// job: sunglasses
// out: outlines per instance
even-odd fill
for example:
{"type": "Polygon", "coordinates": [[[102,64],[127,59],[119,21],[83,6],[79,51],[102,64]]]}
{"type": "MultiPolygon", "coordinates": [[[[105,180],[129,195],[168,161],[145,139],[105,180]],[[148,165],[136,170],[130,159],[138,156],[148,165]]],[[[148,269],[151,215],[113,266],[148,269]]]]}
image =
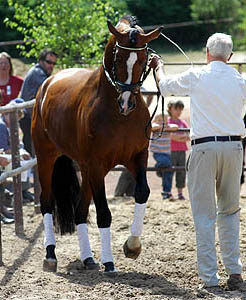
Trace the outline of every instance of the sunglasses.
{"type": "Polygon", "coordinates": [[[9,62],[0,62],[0,65],[9,65],[9,62]]]}
{"type": "Polygon", "coordinates": [[[53,64],[51,65],[56,65],[56,62],[50,61],[51,60],[46,60],[44,61],[50,65],[53,64]]]}

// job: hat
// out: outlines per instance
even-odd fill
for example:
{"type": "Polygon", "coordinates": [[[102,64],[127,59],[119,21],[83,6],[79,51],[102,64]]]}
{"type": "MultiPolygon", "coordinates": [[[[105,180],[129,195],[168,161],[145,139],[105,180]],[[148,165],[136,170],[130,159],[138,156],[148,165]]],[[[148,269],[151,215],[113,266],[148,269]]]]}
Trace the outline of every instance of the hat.
{"type": "MultiPolygon", "coordinates": [[[[11,105],[14,105],[22,103],[24,103],[24,100],[21,98],[16,98],[12,100],[8,103],[11,105]]],[[[24,116],[24,112],[27,110],[23,109],[19,109],[18,112],[18,118],[19,120],[23,118],[24,116]]]]}
{"type": "Polygon", "coordinates": [[[24,102],[25,101],[21,98],[16,98],[12,100],[8,103],[13,104],[19,104],[24,102]]]}

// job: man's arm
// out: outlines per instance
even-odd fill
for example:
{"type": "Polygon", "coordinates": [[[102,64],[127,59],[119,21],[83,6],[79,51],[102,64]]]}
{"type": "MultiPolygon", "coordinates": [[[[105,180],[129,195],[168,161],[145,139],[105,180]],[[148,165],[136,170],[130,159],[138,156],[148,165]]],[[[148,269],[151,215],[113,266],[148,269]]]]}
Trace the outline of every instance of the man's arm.
{"type": "Polygon", "coordinates": [[[8,131],[4,124],[2,122],[0,125],[0,149],[3,149],[6,153],[8,152],[10,147],[9,140],[9,136],[8,131]]]}
{"type": "Polygon", "coordinates": [[[33,71],[28,74],[24,80],[24,82],[22,88],[20,97],[26,101],[34,99],[41,84],[45,81],[47,77],[44,72],[40,69],[36,68],[36,70],[34,67],[33,71]]]}
{"type": "Polygon", "coordinates": [[[158,85],[160,89],[161,94],[164,96],[176,95],[177,96],[187,96],[191,94],[192,86],[193,83],[194,85],[199,78],[199,71],[194,71],[193,67],[188,70],[177,75],[170,76],[166,76],[165,72],[164,71],[164,64],[159,56],[155,55],[153,55],[150,62],[149,63],[149,67],[154,69],[154,72],[156,76],[156,80],[158,85]]]}

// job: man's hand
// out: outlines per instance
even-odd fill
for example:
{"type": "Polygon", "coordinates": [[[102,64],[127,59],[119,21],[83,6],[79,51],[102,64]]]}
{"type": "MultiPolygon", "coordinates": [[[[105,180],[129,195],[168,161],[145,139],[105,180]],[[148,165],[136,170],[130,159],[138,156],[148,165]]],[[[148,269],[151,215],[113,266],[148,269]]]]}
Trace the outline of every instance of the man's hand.
{"type": "Polygon", "coordinates": [[[163,61],[162,63],[161,57],[155,54],[151,54],[150,57],[148,65],[151,68],[156,69],[158,67],[163,66],[163,61]]]}
{"type": "Polygon", "coordinates": [[[4,167],[8,165],[9,163],[8,159],[5,157],[0,155],[0,166],[4,167]]]}
{"type": "Polygon", "coordinates": [[[30,154],[28,153],[25,153],[21,154],[21,159],[24,160],[30,160],[31,158],[30,154]]]}
{"type": "Polygon", "coordinates": [[[30,155],[25,149],[21,148],[20,151],[20,158],[23,160],[27,160],[31,159],[31,156],[30,155]]]}

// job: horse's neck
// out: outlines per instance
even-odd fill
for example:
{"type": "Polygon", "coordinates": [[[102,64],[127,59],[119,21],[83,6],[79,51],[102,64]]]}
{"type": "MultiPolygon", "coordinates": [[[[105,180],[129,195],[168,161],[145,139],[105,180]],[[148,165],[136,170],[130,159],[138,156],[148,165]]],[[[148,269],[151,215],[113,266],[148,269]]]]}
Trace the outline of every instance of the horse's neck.
{"type": "Polygon", "coordinates": [[[104,56],[104,66],[101,66],[100,71],[100,77],[99,88],[100,90],[103,89],[103,93],[115,98],[118,95],[115,89],[110,82],[110,80],[108,79],[104,69],[105,68],[109,75],[111,79],[113,79],[113,75],[112,72],[114,56],[115,38],[113,37],[112,36],[106,46],[104,56]]]}
{"type": "Polygon", "coordinates": [[[105,66],[107,71],[109,72],[110,76],[112,76],[112,71],[114,56],[114,49],[116,41],[114,37],[111,37],[106,46],[104,56],[104,66],[105,66]]]}

